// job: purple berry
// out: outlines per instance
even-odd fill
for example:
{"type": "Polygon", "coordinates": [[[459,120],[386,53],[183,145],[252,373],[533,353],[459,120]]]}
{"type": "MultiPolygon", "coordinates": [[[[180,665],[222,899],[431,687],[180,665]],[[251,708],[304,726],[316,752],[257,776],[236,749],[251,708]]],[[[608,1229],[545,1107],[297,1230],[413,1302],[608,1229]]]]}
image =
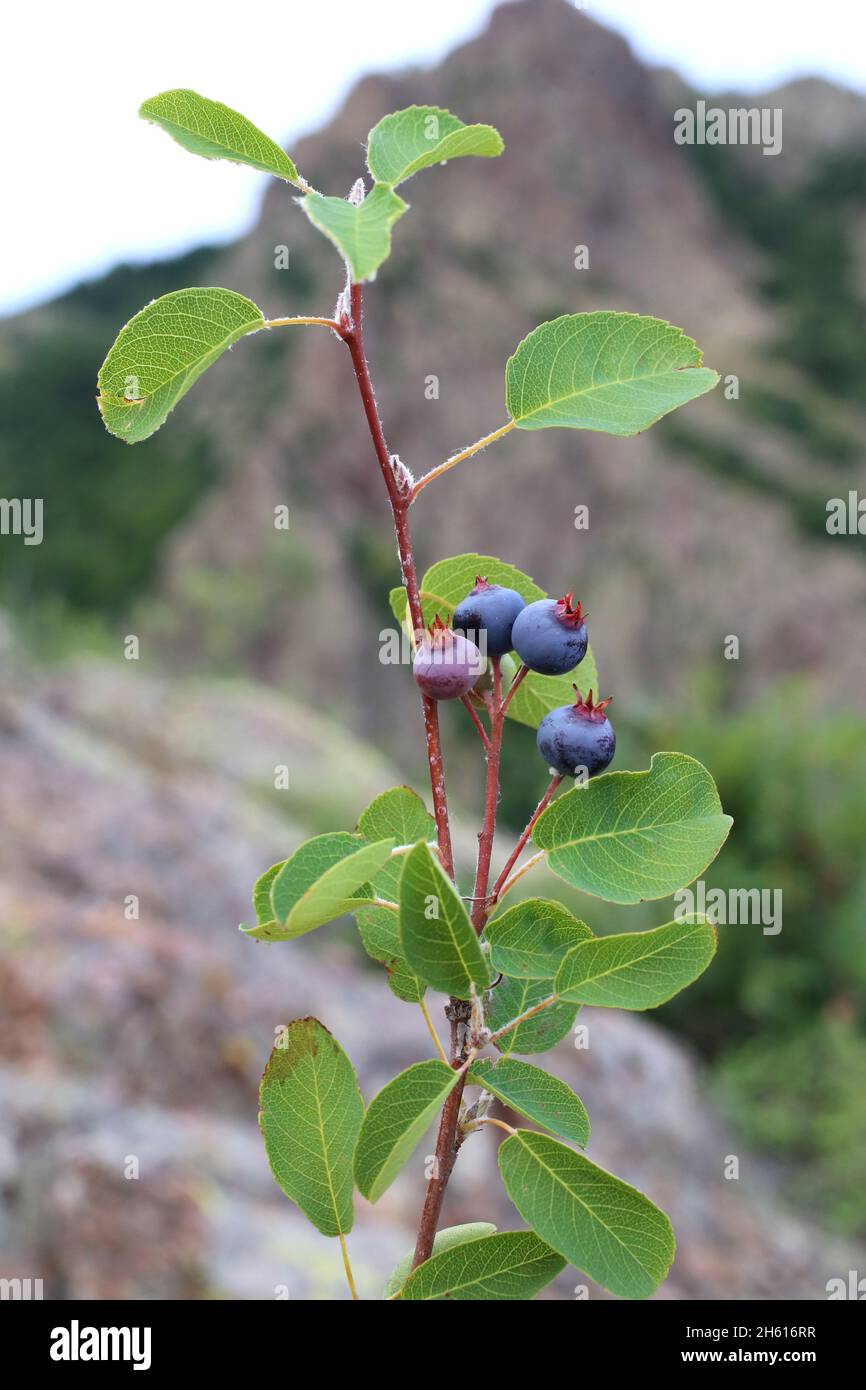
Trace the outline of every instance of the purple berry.
{"type": "Polygon", "coordinates": [[[585,701],[576,686],[577,700],[575,704],[555,708],[544,717],[537,731],[537,748],[549,767],[562,775],[574,775],[584,768],[589,778],[604,771],[613,759],[616,743],[615,733],[604,711],[610,702],[609,698],[594,703],[591,689],[585,701]]]}
{"type": "Polygon", "coordinates": [[[457,699],[468,693],[483,670],[484,662],[477,646],[462,635],[445,627],[437,616],[432,627],[420,638],[413,663],[413,672],[416,682],[424,694],[436,700],[457,699]]]}
{"type": "Polygon", "coordinates": [[[515,620],[512,633],[512,643],[522,662],[532,670],[545,675],[560,675],[572,670],[581,662],[586,653],[588,643],[585,619],[580,602],[572,606],[573,595],[569,593],[560,599],[542,599],[524,607],[515,620]]]}
{"type": "Polygon", "coordinates": [[[516,617],[525,606],[525,600],[514,590],[488,581],[478,575],[474,587],[455,609],[452,623],[453,629],[471,638],[489,656],[500,656],[512,650],[512,629],[516,617]]]}

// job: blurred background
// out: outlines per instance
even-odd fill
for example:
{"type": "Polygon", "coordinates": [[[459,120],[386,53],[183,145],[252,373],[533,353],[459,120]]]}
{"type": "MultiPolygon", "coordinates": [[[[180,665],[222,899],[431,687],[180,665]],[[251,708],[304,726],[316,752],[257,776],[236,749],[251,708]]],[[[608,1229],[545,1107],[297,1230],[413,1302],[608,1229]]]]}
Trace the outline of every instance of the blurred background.
{"type": "MultiPolygon", "coordinates": [[[[95,374],[120,325],[152,298],[185,285],[223,285],[250,295],[268,314],[330,313],[342,272],[280,183],[191,157],[135,117],[141,99],[178,84],[224,100],[282,139],[315,186],[344,193],[363,168],[363,137],[382,114],[417,101],[498,126],[507,146],[499,161],[461,161],[413,181],[392,256],[368,293],[368,346],[390,443],[417,474],[504,421],[504,360],[533,325],[564,312],[603,307],[658,314],[694,335],[727,384],[632,441],[561,430],[511,436],[422,495],[413,515],[420,564],[472,549],[511,561],[555,594],[573,588],[586,605],[604,694],[615,694],[619,768],[642,768],[657,747],[691,752],[710,768],[736,824],[706,886],[782,891],[783,930],[723,926],[718,959],[699,983],[651,1018],[589,1010],[591,1049],[562,1044],[549,1060],[584,1098],[594,1124],[589,1156],[642,1187],[671,1214],[681,1249],[661,1298],[825,1298],[827,1280],[866,1270],[866,641],[866,533],[827,531],[828,501],[866,493],[862,353],[866,282],[866,63],[858,19],[841,4],[786,7],[783,33],[760,7],[737,4],[691,13],[674,4],[442,3],[429,12],[373,3],[362,17],[326,0],[312,13],[245,5],[250,35],[197,32],[204,6],[185,7],[172,45],[143,33],[118,64],[75,6],[41,33],[22,15],[14,42],[45,57],[53,98],[20,88],[33,128],[15,175],[0,324],[0,498],[44,498],[43,544],[0,535],[0,1051],[0,1278],[43,1278],[46,1298],[343,1298],[339,1255],[272,1186],[256,1126],[257,1082],[276,1029],[300,1014],[320,1015],[354,1058],[366,1096],[429,1049],[419,1011],[395,999],[345,921],[288,946],[257,946],[238,935],[255,877],[312,833],[351,826],[374,793],[404,780],[426,791],[418,709],[409,672],[378,661],[396,558],[382,491],[344,354],[327,333],[263,334],[223,357],[150,441],[128,449],[104,433],[95,405],[95,374]],[[783,147],[675,144],[674,111],[696,103],[781,109],[783,147]],[[276,505],[290,506],[290,531],[273,530],[276,505]]],[[[362,1200],[350,1245],[362,1293],[370,1298],[412,1242],[423,1180],[416,1160],[373,1211],[362,1200]]],[[[448,1195],[445,1224],[479,1218],[514,1225],[494,1181],[496,1139],[484,1132],[464,1147],[448,1195]]],[[[445,712],[447,768],[463,871],[470,871],[481,785],[475,739],[461,710],[445,712]]],[[[546,783],[530,730],[509,727],[499,863],[546,783]]],[[[598,932],[669,921],[669,904],[613,909],[533,874],[526,891],[565,897],[598,932]]],[[[568,1269],[547,1296],[570,1299],[580,1276],[568,1269]]]]}

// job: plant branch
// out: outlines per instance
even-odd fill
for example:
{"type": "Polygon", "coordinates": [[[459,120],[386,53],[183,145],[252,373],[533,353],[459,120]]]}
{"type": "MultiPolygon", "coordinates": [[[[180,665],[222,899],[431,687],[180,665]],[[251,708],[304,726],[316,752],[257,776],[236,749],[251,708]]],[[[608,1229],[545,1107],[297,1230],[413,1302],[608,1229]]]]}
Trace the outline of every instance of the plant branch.
{"type": "Polygon", "coordinates": [[[503,885],[498,894],[498,899],[503,898],[515,885],[522,876],[530,870],[544,858],[545,851],[539,850],[536,854],[532,855],[503,885]]]}
{"type": "Polygon", "coordinates": [[[463,696],[461,702],[467,710],[486,750],[490,749],[490,740],[470,699],[469,696],[463,696]]]}
{"type": "MultiPolygon", "coordinates": [[[[418,635],[425,627],[407,513],[412,494],[404,475],[396,470],[388,449],[375,398],[365,353],[363,334],[363,294],[361,285],[350,285],[341,297],[340,324],[351,358],[373,445],[389,498],[403,579],[413,631],[418,635]]],[[[442,1108],[436,1147],[434,1175],[429,1181],[419,1225],[413,1267],[430,1258],[445,1191],[462,1138],[457,1132],[466,1074],[464,1070],[442,1108]]],[[[425,695],[422,699],[426,745],[439,857],[445,872],[454,880],[454,869],[437,704],[425,695]]],[[[451,1065],[459,1069],[465,1060],[466,1034],[464,1015],[467,1006],[452,998],[447,1010],[451,1023],[451,1065]]]]}
{"type": "Polygon", "coordinates": [[[502,891],[510,873],[531,835],[533,829],[542,812],[547,808],[562,780],[562,775],[554,774],[546,791],[537,806],[495,883],[491,892],[489,901],[491,910],[496,903],[502,891]]]}
{"type": "Polygon", "coordinates": [[[490,659],[493,678],[493,689],[491,701],[491,732],[486,753],[487,769],[483,825],[478,837],[478,852],[475,884],[473,894],[472,922],[477,934],[482,932],[487,919],[487,893],[499,795],[499,779],[501,748],[504,720],[502,692],[501,662],[499,657],[494,657],[490,659]]]}
{"type": "MultiPolygon", "coordinates": [[[[352,313],[341,322],[342,334],[349,349],[370,433],[391,506],[400,560],[402,580],[406,590],[413,630],[417,633],[423,630],[424,623],[407,513],[411,494],[398,478],[387,445],[366,358],[363,335],[363,293],[361,284],[352,284],[349,298],[352,313]]],[[[440,859],[449,877],[454,878],[453,854],[446,795],[440,731],[436,702],[422,695],[427,755],[440,859]]]]}
{"type": "Polygon", "coordinates": [[[524,664],[520,668],[513,680],[506,694],[503,704],[503,715],[507,710],[508,706],[520,685],[528,673],[530,668],[524,664]]]}
{"type": "Polygon", "coordinates": [[[424,475],[415,483],[410,495],[410,502],[414,501],[420,492],[431,482],[461,462],[471,457],[511,431],[515,427],[514,420],[509,420],[506,424],[461,451],[450,457],[444,462],[424,475]]]}

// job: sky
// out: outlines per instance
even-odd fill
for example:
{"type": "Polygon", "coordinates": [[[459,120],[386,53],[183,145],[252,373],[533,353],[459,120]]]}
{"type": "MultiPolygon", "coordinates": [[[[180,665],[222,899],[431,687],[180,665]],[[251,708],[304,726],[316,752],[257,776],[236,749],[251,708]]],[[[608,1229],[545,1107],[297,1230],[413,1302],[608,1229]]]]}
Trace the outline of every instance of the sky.
{"type": "MultiPolygon", "coordinates": [[[[147,5],[107,9],[91,0],[43,0],[3,8],[0,84],[6,202],[0,270],[0,314],[27,307],[123,260],[146,260],[238,236],[253,223],[266,176],[239,167],[196,159],[135,115],[142,99],[172,87],[190,87],[240,110],[272,137],[286,144],[326,121],[361,75],[417,63],[431,64],[483,27],[494,0],[273,0],[147,0],[147,5]]],[[[576,7],[625,34],[642,59],[675,67],[707,94],[730,88],[761,89],[795,76],[817,73],[866,92],[866,16],[856,0],[702,0],[574,0],[576,7]]]]}

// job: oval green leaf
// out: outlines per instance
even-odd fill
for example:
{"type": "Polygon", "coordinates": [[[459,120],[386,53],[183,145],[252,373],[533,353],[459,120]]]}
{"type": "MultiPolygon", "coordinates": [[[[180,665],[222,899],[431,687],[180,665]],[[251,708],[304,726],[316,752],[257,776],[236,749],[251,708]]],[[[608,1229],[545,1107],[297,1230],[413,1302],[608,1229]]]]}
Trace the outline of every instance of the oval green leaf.
{"type": "Polygon", "coordinates": [[[678,328],[656,318],[629,313],[600,311],[565,315],[537,327],[520,344],[506,366],[506,406],[517,428],[531,430],[559,426],[588,429],[627,437],[645,429],[670,411],[715,387],[719,379],[717,372],[701,367],[702,355],[695,342],[678,328]]]}
{"type": "Polygon", "coordinates": [[[146,439],[162,425],[170,412],[196,381],[236,340],[265,326],[262,311],[252,301],[235,292],[218,288],[190,288],[167,294],[143,308],[121,330],[99,371],[97,401],[106,429],[126,442],[135,443],[146,439]]]}
{"type": "Polygon", "coordinates": [[[253,902],[257,925],[255,929],[241,923],[240,930],[244,933],[255,936],[258,929],[265,927],[272,931],[278,927],[273,916],[273,910],[271,902],[271,890],[274,879],[287,861],[283,860],[273,865],[256,880],[253,892],[253,902]]]}
{"type": "MultiPolygon", "coordinates": [[[[578,1010],[576,1006],[561,1002],[550,1006],[511,1030],[494,1044],[503,1055],[542,1053],[552,1048],[566,1036],[572,1027],[578,1010]]],[[[493,1032],[504,1026],[554,993],[552,980],[515,979],[504,976],[490,992],[487,1010],[487,1023],[493,1032]]]]}
{"type": "Polygon", "coordinates": [[[401,1297],[403,1301],[437,1300],[441,1299],[503,1301],[530,1300],[565,1268],[565,1259],[532,1232],[501,1232],[459,1244],[454,1248],[435,1255],[415,1270],[403,1286],[401,1297]]]}
{"type": "Polygon", "coordinates": [[[522,1129],[506,1139],[497,1152],[504,1187],[519,1212],[536,1233],[581,1271],[619,1297],[634,1299],[647,1298],[666,1276],[675,1254],[675,1237],[669,1220],[646,1196],[553,1138],[522,1129]]]}
{"type": "Polygon", "coordinates": [[[172,89],[142,102],[138,116],[159,126],[189,152],[210,159],[223,159],[269,173],[299,187],[300,183],[296,166],[282,149],[245,117],[222,103],[202,96],[190,89],[172,89]]]}
{"type": "Polygon", "coordinates": [[[561,1138],[572,1141],[584,1148],[591,1134],[589,1119],[583,1103],[565,1082],[528,1063],[503,1056],[497,1063],[490,1059],[481,1059],[473,1063],[468,1074],[469,1083],[483,1086],[506,1105],[561,1138]]]}
{"type": "Polygon", "coordinates": [[[294,939],[345,913],[354,912],[360,904],[371,897],[368,881],[389,858],[394,843],[392,838],[369,846],[359,837],[343,832],[334,832],[315,837],[301,845],[281,867],[270,883],[271,921],[243,930],[257,940],[272,942],[294,939]]]}
{"type": "Polygon", "coordinates": [[[542,814],[532,832],[533,843],[546,852],[549,867],[572,886],[607,901],[626,904],[666,897],[694,880],[714,858],[727,837],[733,819],[724,814],[713,779],[700,763],[684,754],[663,752],[655,754],[647,771],[607,773],[557,798],[542,814]]]}
{"type": "Polygon", "coordinates": [[[348,266],[353,282],[359,283],[371,278],[391,252],[391,227],[408,209],[408,205],[388,187],[377,183],[358,206],[345,199],[312,193],[302,199],[301,204],[310,221],[334,244],[348,266]]]}
{"type": "Polygon", "coordinates": [[[410,1156],[458,1079],[458,1073],[437,1058],[410,1066],[385,1086],[372,1101],[364,1117],[356,1147],[354,1167],[356,1186],[369,1201],[376,1202],[393,1181],[410,1156]]]}
{"type": "Polygon", "coordinates": [[[552,979],[566,954],[581,941],[593,937],[589,927],[556,901],[538,898],[532,898],[516,904],[492,920],[485,930],[485,937],[490,947],[491,964],[495,970],[516,978],[552,979]]]}
{"type": "Polygon", "coordinates": [[[413,106],[385,116],[369,133],[367,149],[367,166],[377,182],[396,186],[419,171],[454,158],[466,156],[495,157],[503,151],[504,145],[499,133],[489,125],[467,125],[443,108],[413,106]]]}
{"type": "Polygon", "coordinates": [[[704,922],[678,922],[674,921],[652,930],[597,938],[579,944],[564,959],[554,982],[554,990],[563,999],[574,1003],[643,1011],[661,1005],[695,980],[708,966],[716,951],[717,935],[714,927],[704,922]]]}
{"type": "Polygon", "coordinates": [[[261,1081],[259,1118],[268,1159],[276,1182],[320,1232],[330,1237],[348,1233],[353,1226],[353,1156],[364,1112],[363,1101],[351,1063],[335,1038],[313,1017],[290,1023],[272,1052],[261,1081]]]}
{"type": "MultiPolygon", "coordinates": [[[[547,596],[544,590],[527,575],[496,557],[474,553],[465,553],[436,563],[426,571],[421,581],[420,594],[425,624],[430,624],[438,613],[443,622],[451,620],[454,609],[473,586],[477,575],[515,590],[529,603],[547,596]]],[[[529,671],[509,704],[507,716],[534,729],[553,708],[574,702],[573,680],[578,679],[582,689],[598,690],[598,674],[590,648],[577,670],[564,676],[548,677],[529,671]]],[[[408,626],[406,589],[400,586],[392,590],[389,597],[393,613],[401,625],[408,626]]]]}
{"type": "MultiPolygon", "coordinates": [[[[441,1230],[435,1235],[431,1257],[471,1240],[494,1234],[496,1230],[495,1224],[484,1222],[476,1222],[459,1225],[441,1230]]],[[[414,1258],[414,1246],[397,1265],[390,1275],[383,1292],[383,1298],[387,1300],[393,1297],[400,1289],[412,1271],[412,1265],[414,1258]]]]}
{"type": "Polygon", "coordinates": [[[480,991],[490,985],[489,967],[461,898],[424,841],[419,843],[406,855],[400,880],[400,936],[403,956],[417,976],[433,988],[461,999],[470,999],[473,985],[480,991]]]}
{"type": "MultiPolygon", "coordinates": [[[[407,786],[391,788],[373,800],[361,815],[357,832],[370,842],[392,836],[397,845],[413,844],[420,839],[435,840],[435,822],[419,796],[407,786]]],[[[362,943],[369,956],[385,966],[391,991],[404,1002],[417,1003],[424,997],[425,986],[411,970],[402,955],[398,913],[386,908],[359,909],[355,915],[362,943]]],[[[371,880],[371,888],[375,897],[394,903],[398,901],[402,860],[396,857],[388,860],[371,880]]]]}

